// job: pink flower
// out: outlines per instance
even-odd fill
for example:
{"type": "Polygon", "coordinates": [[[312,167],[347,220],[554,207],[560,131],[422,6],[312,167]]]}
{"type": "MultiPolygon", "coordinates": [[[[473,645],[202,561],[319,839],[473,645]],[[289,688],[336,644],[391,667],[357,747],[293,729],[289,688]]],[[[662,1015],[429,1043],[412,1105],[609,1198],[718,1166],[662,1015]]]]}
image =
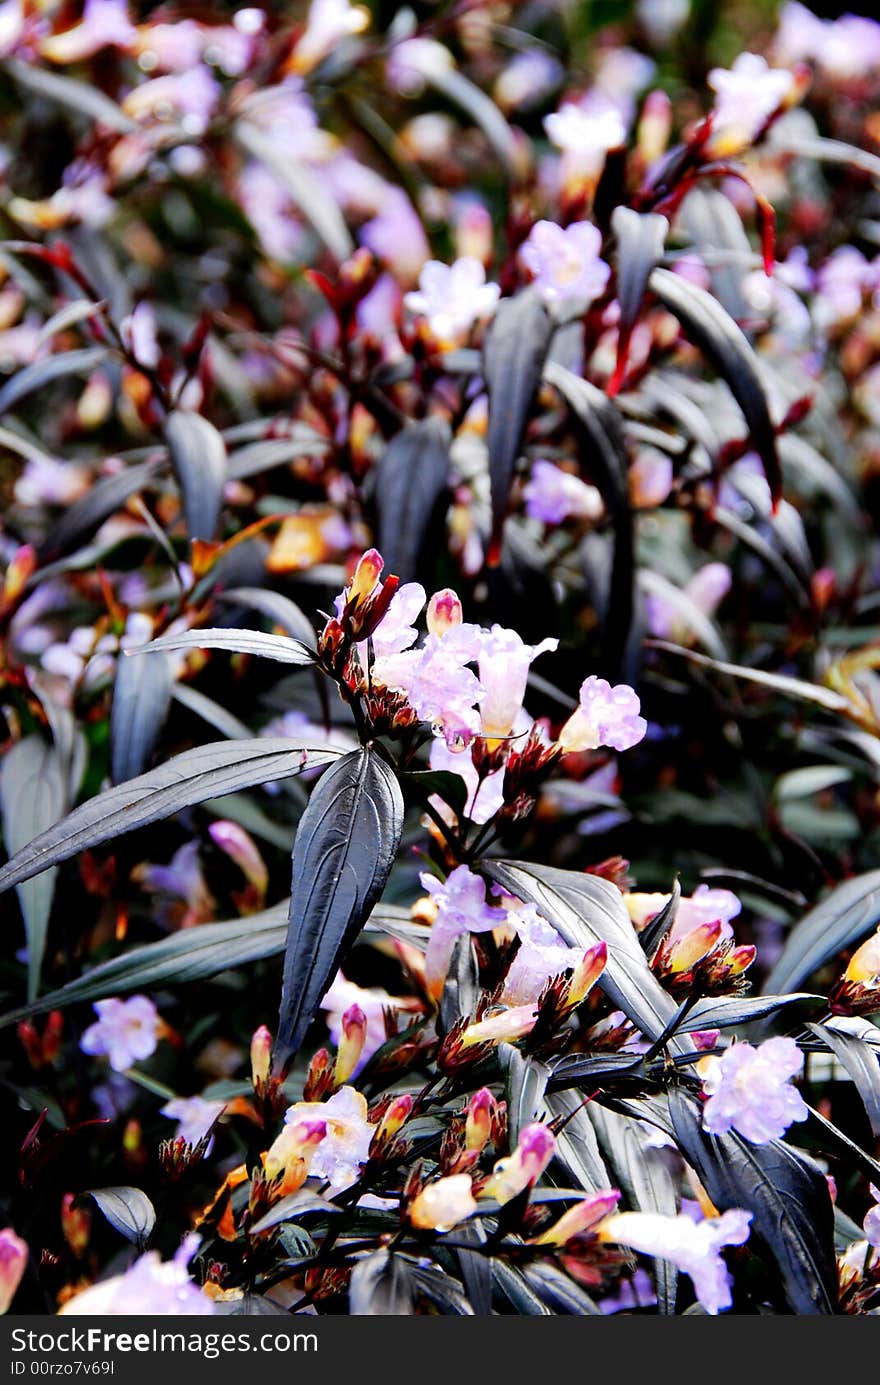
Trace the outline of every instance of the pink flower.
{"type": "Polygon", "coordinates": [[[363,6],[349,4],[347,0],[312,0],[308,13],[306,29],[297,43],[293,55],[293,66],[295,71],[305,73],[311,70],[339,44],[347,38],[363,31],[369,24],[369,11],[363,6]]]}
{"type": "Polygon", "coordinates": [[[162,1114],[178,1122],[175,1138],[180,1138],[190,1145],[196,1145],[207,1136],[209,1132],[225,1109],[225,1103],[207,1100],[199,1095],[186,1098],[175,1098],[169,1101],[160,1109],[162,1114]]]}
{"type": "Polygon", "coordinates": [[[671,490],[673,479],[673,468],[670,458],[657,450],[647,448],[639,453],[629,472],[629,491],[632,504],[640,508],[647,508],[661,505],[667,498],[671,490]]]}
{"type": "Polygon", "coordinates": [[[871,1246],[876,1250],[880,1250],[880,1188],[872,1184],[871,1191],[876,1203],[866,1214],[863,1224],[865,1236],[871,1246]]]}
{"type": "Polygon", "coordinates": [[[865,293],[877,287],[878,271],[876,264],[869,263],[861,252],[851,245],[844,245],[837,248],[817,271],[817,297],[814,310],[821,326],[826,329],[836,326],[853,318],[861,311],[865,293]]]}
{"type": "Polygon", "coordinates": [[[551,524],[559,524],[569,518],[592,520],[598,519],[603,511],[603,503],[599,491],[571,473],[545,460],[536,460],[532,466],[531,477],[523,491],[527,516],[551,524]]]}
{"type": "Polygon", "coordinates": [[[520,946],[507,973],[501,998],[503,1003],[515,1006],[535,1003],[549,980],[567,971],[574,970],[583,959],[584,950],[566,945],[553,927],[540,916],[534,905],[525,905],[521,910],[507,912],[506,921],[516,932],[520,940],[520,946]]]}
{"type": "Polygon", "coordinates": [[[482,734],[488,738],[500,738],[509,734],[522,708],[530,665],[541,653],[554,651],[558,646],[558,639],[546,638],[535,646],[526,645],[517,632],[494,624],[489,632],[483,632],[479,647],[478,670],[482,692],[480,696],[480,717],[482,734]]]}
{"type": "Polygon", "coordinates": [[[601,1225],[600,1234],[602,1240],[628,1246],[633,1249],[668,1261],[691,1277],[698,1300],[711,1316],[732,1306],[731,1278],[720,1252],[726,1245],[740,1245],[748,1241],[752,1214],[741,1209],[731,1209],[720,1217],[695,1223],[686,1213],[671,1217],[649,1212],[628,1212],[612,1215],[601,1225]]]}
{"type": "Polygon", "coordinates": [[[111,998],[96,1002],[93,1007],[99,1019],[82,1034],[80,1047],[87,1054],[107,1057],[112,1068],[118,1072],[123,1072],[132,1066],[134,1062],[148,1059],[156,1049],[162,1022],[153,1003],[144,995],[136,995],[127,1000],[111,998]]]}
{"type": "Polygon", "coordinates": [[[547,116],[544,121],[544,128],[550,140],[563,151],[572,170],[594,177],[601,172],[608,151],[622,146],[626,141],[627,133],[625,123],[618,107],[606,98],[600,98],[584,104],[564,103],[558,112],[547,116]]]}
{"type": "Polygon", "coordinates": [[[380,206],[373,217],[360,226],[359,239],[376,257],[404,288],[416,283],[425,272],[430,255],[430,248],[421,220],[411,201],[402,190],[385,186],[382,189],[380,206]]]}
{"type": "Polygon", "coordinates": [[[760,131],[770,116],[781,106],[794,90],[795,80],[790,70],[770,68],[765,59],[757,54],[746,52],[739,55],[731,69],[712,68],[708,76],[708,84],[716,93],[712,130],[712,147],[717,152],[733,153],[748,144],[760,131]]]}
{"type": "Polygon", "coordinates": [[[600,256],[602,237],[598,228],[589,222],[573,223],[564,229],[552,222],[543,220],[534,225],[520,252],[523,262],[533,275],[538,288],[547,303],[557,303],[575,299],[590,303],[603,293],[610,275],[610,268],[600,256]]]}
{"type": "Polygon", "coordinates": [[[485,882],[465,865],[460,865],[453,870],[443,883],[426,871],[420,875],[420,882],[432,899],[437,910],[425,958],[426,974],[432,994],[439,993],[447,971],[455,940],[464,933],[489,931],[504,920],[500,912],[487,904],[485,882]]]}
{"type": "Polygon", "coordinates": [[[731,939],[734,932],[729,922],[740,914],[742,907],[741,901],[735,893],[727,889],[700,884],[694,891],[691,897],[683,897],[679,902],[675,920],[670,935],[670,939],[678,939],[698,927],[718,921],[722,923],[721,939],[731,939]]]}
{"type": "MultiPolygon", "coordinates": [[[[433,739],[430,752],[430,768],[458,775],[463,781],[466,789],[465,814],[475,824],[482,825],[489,821],[503,807],[504,797],[503,791],[504,769],[496,770],[481,779],[470,755],[450,750],[443,738],[433,739]]],[[[442,811],[442,801],[435,796],[431,802],[442,811]]]]}
{"type": "Polygon", "coordinates": [[[520,1133],[516,1148],[509,1156],[496,1162],[492,1174],[483,1189],[484,1195],[504,1204],[535,1183],[549,1163],[553,1156],[556,1144],[555,1136],[548,1127],[540,1123],[534,1123],[525,1127],[520,1133]]]}
{"type": "Polygon", "coordinates": [[[420,720],[434,723],[452,746],[465,746],[480,729],[480,718],[475,707],[484,690],[476,675],[467,665],[478,658],[481,634],[478,626],[464,623],[451,628],[441,635],[429,633],[423,645],[418,649],[385,656],[380,665],[381,679],[387,687],[403,692],[420,720]]]}
{"type": "MultiPolygon", "coordinates": [[[[720,562],[710,562],[698,570],[683,587],[683,594],[703,616],[711,618],[731,587],[732,578],[729,566],[720,562]]],[[[658,638],[670,640],[680,644],[687,644],[693,642],[694,632],[688,620],[687,608],[682,609],[672,600],[667,598],[658,591],[650,591],[646,598],[646,615],[651,634],[658,638]]]]}
{"type": "Polygon", "coordinates": [[[342,1036],[342,1020],[345,1013],[356,1004],[366,1018],[366,1036],[359,1060],[351,1075],[356,1075],[372,1056],[385,1043],[386,1037],[385,1011],[397,1011],[409,1009],[412,1003],[392,995],[380,988],[363,988],[348,980],[339,972],[321,1002],[321,1008],[326,1012],[326,1020],[333,1042],[338,1045],[342,1036]]]}
{"type": "Polygon", "coordinates": [[[135,867],[131,876],[149,892],[160,896],[160,910],[163,922],[169,927],[190,928],[214,917],[215,903],[203,875],[198,841],[189,841],[179,848],[167,865],[142,863],[135,867]]]}
{"type": "Polygon", "coordinates": [[[594,749],[604,745],[619,751],[626,750],[639,743],[646,735],[647,723],[640,714],[640,700],[632,688],[625,684],[611,685],[604,679],[592,675],[583,682],[580,691],[580,704],[561,730],[559,742],[565,752],[594,749]]]}
{"type": "Polygon", "coordinates": [[[12,1228],[7,1227],[0,1231],[0,1316],[7,1312],[14,1298],[27,1265],[29,1252],[27,1244],[18,1236],[12,1228]]]}
{"type": "Polygon", "coordinates": [[[418,638],[418,631],[413,623],[423,611],[427,598],[425,590],[419,583],[407,583],[399,588],[390,602],[387,612],[372,635],[373,651],[377,666],[376,677],[381,681],[381,661],[384,657],[399,653],[410,648],[418,638]]]}
{"type": "Polygon", "coordinates": [[[311,1161],[310,1171],[312,1175],[327,1180],[334,1191],[340,1191],[357,1181],[362,1167],[368,1159],[370,1146],[376,1127],[367,1121],[368,1110],[366,1098],[351,1086],[342,1086],[328,1101],[315,1103],[299,1102],[287,1109],[284,1123],[289,1124],[318,1120],[326,1123],[326,1134],[317,1146],[311,1161]]]}
{"type": "Polygon", "coordinates": [[[85,0],[82,19],[79,24],[61,33],[44,39],[40,45],[41,53],[55,63],[64,64],[79,61],[92,56],[104,48],[112,46],[125,50],[132,48],[138,33],[129,18],[126,0],[85,0]]]}
{"type": "Polygon", "coordinates": [[[187,1267],[199,1244],[199,1236],[188,1236],[171,1261],[162,1262],[157,1251],[151,1251],[140,1257],[125,1273],[95,1284],[64,1304],[58,1314],[111,1316],[146,1315],[178,1316],[208,1315],[214,1313],[214,1304],[190,1278],[187,1267]]]}
{"type": "Polygon", "coordinates": [[[465,255],[450,266],[432,259],[423,267],[419,279],[419,290],[406,293],[403,304],[410,312],[425,317],[434,336],[444,345],[458,345],[465,339],[470,329],[478,319],[491,315],[500,296],[498,284],[486,283],[485,270],[479,260],[465,255]]]}
{"type": "Polygon", "coordinates": [[[723,1134],[733,1129],[753,1143],[762,1144],[781,1137],[791,1123],[807,1119],[809,1111],[801,1095],[791,1084],[791,1079],[803,1070],[803,1055],[793,1039],[781,1036],[767,1040],[756,1048],[746,1043],[735,1043],[720,1057],[708,1057],[700,1066],[704,1094],[708,1097],[703,1110],[703,1128],[713,1134],[723,1134]]]}
{"type": "Polygon", "coordinates": [[[161,121],[179,120],[184,132],[191,136],[201,135],[207,128],[220,97],[220,87],[204,65],[200,64],[182,73],[158,77],[134,88],[125,99],[124,109],[135,121],[150,118],[161,121]]]}

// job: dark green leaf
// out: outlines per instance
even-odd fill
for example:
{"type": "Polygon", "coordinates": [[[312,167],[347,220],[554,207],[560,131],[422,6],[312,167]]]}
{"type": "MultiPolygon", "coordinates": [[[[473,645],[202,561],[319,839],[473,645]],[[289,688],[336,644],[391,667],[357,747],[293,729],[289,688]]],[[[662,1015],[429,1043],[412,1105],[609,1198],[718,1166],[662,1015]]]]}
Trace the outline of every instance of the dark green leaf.
{"type": "MultiPolygon", "coordinates": [[[[656,1040],[677,1010],[673,1000],[661,987],[650,970],[620,893],[613,884],[598,876],[574,871],[566,871],[523,862],[488,860],[483,863],[486,873],[514,896],[533,904],[569,945],[587,948],[604,939],[608,948],[607,966],[597,984],[605,991],[615,1008],[622,1009],[648,1039],[656,1040]]],[[[674,1038],[669,1045],[675,1051],[686,1051],[689,1046],[674,1038]]]]}
{"type": "Polygon", "coordinates": [[[680,882],[676,878],[671,894],[659,911],[649,921],[638,935],[640,944],[649,961],[674,925],[681,894],[680,882]]]}
{"type": "Polygon", "coordinates": [[[523,1128],[535,1121],[543,1110],[544,1095],[550,1073],[546,1065],[523,1054],[511,1045],[502,1045],[500,1056],[506,1071],[505,1091],[511,1148],[515,1145],[523,1128]]]}
{"type": "Polygon", "coordinates": [[[309,1189],[300,1190],[282,1198],[255,1224],[250,1228],[250,1234],[257,1235],[285,1222],[295,1220],[309,1214],[316,1214],[326,1216],[341,1213],[345,1210],[323,1196],[309,1189]]]}
{"type": "Polygon", "coordinates": [[[202,415],[190,411],[174,410],[166,419],[164,433],[174,474],[181,492],[187,532],[191,541],[198,540],[211,541],[216,537],[227,474],[226,444],[218,430],[202,415]]]}
{"type": "Polygon", "coordinates": [[[500,303],[486,337],[483,356],[483,373],[489,396],[489,418],[487,439],[491,488],[493,532],[496,543],[500,540],[516,461],[520,451],[528,418],[539,383],[552,332],[550,319],[537,293],[531,289],[500,303]]]}
{"type": "Polygon", "coordinates": [[[880,921],[880,870],[874,870],[846,881],[835,889],[800,921],[789,934],[780,956],[764,983],[765,992],[788,992],[800,985],[836,954],[858,942],[874,929],[880,921]]]}
{"type": "Polygon", "coordinates": [[[677,1142],[719,1211],[742,1207],[753,1214],[752,1228],[777,1263],[790,1312],[799,1315],[828,1315],[836,1313],[838,1285],[833,1236],[833,1209],[827,1182],[820,1168],[807,1156],[778,1139],[762,1145],[752,1144],[733,1132],[717,1137],[702,1130],[700,1106],[677,1088],[670,1092],[669,1107],[677,1142]]]}
{"type": "Polygon", "coordinates": [[[572,1278],[556,1265],[549,1261],[541,1261],[525,1267],[522,1271],[525,1280],[543,1302],[557,1314],[586,1315],[602,1315],[601,1310],[594,1301],[572,1278]]]}
{"type": "Polygon", "coordinates": [[[448,488],[450,433],[448,424],[440,418],[429,418],[405,428],[392,439],[377,466],[375,499],[378,512],[378,546],[384,558],[387,571],[398,576],[402,582],[412,581],[416,575],[423,541],[441,498],[448,488]]]}
{"type": "Polygon", "coordinates": [[[293,853],[292,892],[275,1065],[283,1067],[298,1048],[346,949],[357,935],[384,888],[399,843],[403,824],[403,801],[396,775],[371,745],[344,755],[319,781],[298,826],[293,853]]]}
{"type": "Polygon", "coordinates": [[[20,86],[69,110],[80,118],[86,117],[120,134],[129,134],[137,129],[136,123],[96,85],[89,81],[80,81],[15,58],[6,58],[4,68],[20,86]]]}
{"type": "Polygon", "coordinates": [[[174,680],[173,670],[167,656],[161,655],[148,659],[130,659],[120,656],[117,662],[110,722],[111,770],[113,781],[117,784],[138,775],[149,761],[167,716],[174,680]]]}
{"type": "Polygon", "coordinates": [[[781,497],[782,479],[777,453],[775,431],[754,353],[742,331],[712,295],[683,277],[663,268],[655,268],[650,275],[649,286],[658,299],[680,322],[685,330],[710,360],[729,386],[748,424],[753,445],[761,459],[774,503],[781,497]]]}
{"type": "Polygon", "coordinates": [[[101,793],[69,814],[66,818],[22,847],[0,872],[0,891],[5,890],[90,847],[216,796],[293,775],[329,763],[338,757],[338,752],[313,747],[289,738],[265,738],[244,741],[213,743],[187,751],[146,774],[101,793]]]}
{"type": "Polygon", "coordinates": [[[560,394],[568,407],[581,448],[584,468],[594,480],[601,493],[612,524],[614,547],[603,626],[602,652],[605,671],[611,680],[619,676],[624,665],[633,617],[635,569],[632,514],[629,499],[628,476],[628,457],[620,414],[614,404],[603,392],[557,363],[549,362],[544,371],[545,378],[560,394]]]}
{"type": "MultiPolygon", "coordinates": [[[[40,734],[33,734],[16,743],[6,754],[0,773],[0,806],[2,810],[3,838],[8,853],[11,858],[34,838],[57,822],[63,813],[68,799],[68,786],[62,763],[55,744],[46,742],[40,734]]],[[[37,880],[22,880],[16,887],[25,927],[28,955],[28,998],[33,1001],[37,992],[55,886],[56,872],[52,871],[37,880]]]]}
{"type": "Polygon", "coordinates": [[[575,1090],[551,1092],[547,1099],[549,1115],[554,1119],[562,1118],[565,1122],[557,1137],[555,1157],[572,1180],[588,1194],[612,1187],[612,1180],[600,1152],[595,1129],[587,1113],[582,1092],[575,1090]]]}
{"type": "Polygon", "coordinates": [[[682,1032],[706,1029],[721,1029],[748,1024],[776,1013],[787,1006],[799,1003],[819,1004],[824,1002],[822,997],[807,993],[794,993],[783,995],[768,995],[752,997],[711,997],[697,1001],[683,1021],[681,1027],[682,1032]]]}
{"type": "Polygon", "coordinates": [[[87,1195],[93,1199],[109,1223],[127,1239],[133,1243],[141,1250],[145,1248],[156,1222],[156,1214],[152,1203],[145,1193],[138,1188],[125,1186],[90,1189],[87,1195]]]}
{"type": "Polygon", "coordinates": [[[470,933],[466,932],[455,940],[450,963],[444,983],[440,1001],[439,1032],[443,1037],[460,1018],[471,1018],[474,1014],[476,1003],[480,993],[478,965],[470,933]]]}

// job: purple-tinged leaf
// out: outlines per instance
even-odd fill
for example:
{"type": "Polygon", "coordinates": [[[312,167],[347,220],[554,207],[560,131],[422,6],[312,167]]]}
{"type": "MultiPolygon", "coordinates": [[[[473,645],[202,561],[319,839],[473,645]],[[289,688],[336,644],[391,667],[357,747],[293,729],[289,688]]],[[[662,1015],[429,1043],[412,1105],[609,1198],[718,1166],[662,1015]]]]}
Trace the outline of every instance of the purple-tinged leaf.
{"type": "Polygon", "coordinates": [[[256,631],[221,627],[195,630],[166,635],[143,646],[128,651],[125,657],[135,659],[147,654],[196,649],[217,649],[271,659],[283,663],[305,666],[314,663],[314,653],[302,642],[289,637],[256,631]]]}
{"type": "Polygon", "coordinates": [[[226,445],[222,436],[210,421],[195,412],[176,410],[167,417],[164,432],[172,467],[181,492],[187,532],[191,542],[197,540],[212,541],[216,536],[223,500],[223,493],[227,475],[226,445]]]}
{"type": "Polygon", "coordinates": [[[378,513],[378,546],[384,558],[387,571],[398,576],[403,583],[413,580],[417,572],[423,541],[442,497],[448,488],[450,433],[448,425],[443,419],[430,418],[404,429],[392,439],[377,466],[375,500],[378,513]]]}

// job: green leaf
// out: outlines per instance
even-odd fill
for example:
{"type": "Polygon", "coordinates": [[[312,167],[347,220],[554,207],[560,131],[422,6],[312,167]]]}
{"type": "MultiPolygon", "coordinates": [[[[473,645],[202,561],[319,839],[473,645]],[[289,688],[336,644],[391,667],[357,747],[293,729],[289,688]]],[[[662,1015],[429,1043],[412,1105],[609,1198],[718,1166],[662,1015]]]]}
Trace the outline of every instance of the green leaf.
{"type": "Polygon", "coordinates": [[[686,1160],[691,1164],[715,1206],[721,1211],[742,1207],[752,1213],[752,1228],[775,1261],[781,1276],[781,1285],[792,1313],[800,1315],[834,1315],[837,1306],[838,1284],[833,1235],[833,1209],[827,1182],[820,1168],[809,1157],[778,1139],[758,1146],[733,1133],[716,1136],[702,1130],[700,1106],[677,1088],[670,1091],[669,1108],[676,1139],[686,1160]]]}
{"type": "MultiPolygon", "coordinates": [[[[2,813],[3,836],[8,854],[12,857],[34,838],[51,827],[61,816],[68,800],[68,785],[56,744],[46,742],[40,734],[33,734],[16,743],[7,753],[0,770],[0,809],[2,813]]],[[[37,992],[55,886],[56,872],[52,870],[38,880],[20,880],[16,887],[25,927],[28,955],[28,999],[33,1000],[37,992]]]]}
{"type": "Polygon", "coordinates": [[[288,597],[278,592],[256,588],[233,588],[217,593],[217,598],[225,603],[247,606],[267,617],[275,624],[281,626],[287,634],[310,649],[314,649],[316,644],[315,632],[308,618],[298,605],[288,597]]]}
{"type": "Polygon", "coordinates": [[[296,1052],[342,957],[362,927],[385,886],[402,834],[404,807],[397,776],[371,745],[344,755],[318,782],[299,824],[294,845],[289,926],[275,1062],[280,1070],[296,1052]]]}
{"type": "Polygon", "coordinates": [[[0,872],[0,892],[102,842],[222,794],[289,776],[330,763],[338,757],[338,752],[312,747],[295,739],[267,737],[244,741],[213,743],[184,752],[159,767],[135,779],[109,789],[79,807],[61,821],[20,848],[0,872]]]}
{"type": "MultiPolygon", "coordinates": [[[[522,862],[487,860],[482,863],[486,873],[516,897],[533,904],[569,945],[585,949],[604,939],[608,948],[607,967],[597,983],[610,999],[613,1007],[621,1009],[649,1040],[658,1039],[676,1012],[676,1005],[651,972],[618,889],[598,876],[522,862]]],[[[688,1051],[690,1045],[675,1037],[669,1042],[672,1051],[688,1051]]]]}
{"type": "Polygon", "coordinates": [[[209,420],[197,413],[178,409],[171,412],[165,421],[164,434],[174,474],[181,492],[187,533],[191,541],[198,540],[210,541],[216,538],[227,475],[226,446],[223,437],[209,420]]]}
{"type": "Polygon", "coordinates": [[[722,1029],[750,1023],[777,1013],[784,1008],[797,1003],[828,1004],[821,996],[807,993],[792,993],[794,994],[738,997],[711,997],[697,1001],[682,1022],[681,1033],[705,1029],[722,1029]]]}
{"type": "Polygon", "coordinates": [[[729,386],[748,424],[753,446],[761,459],[774,503],[781,497],[782,479],[776,447],[775,431],[754,352],[739,327],[711,294],[677,274],[662,268],[654,268],[649,279],[649,286],[659,300],[680,322],[685,330],[710,360],[729,386]]]}
{"type": "Polygon", "coordinates": [[[799,986],[830,959],[859,941],[872,931],[880,921],[880,869],[856,877],[838,886],[794,927],[787,938],[781,954],[765,981],[764,988],[767,993],[788,992],[799,986]]]}
{"type": "Polygon", "coordinates": [[[156,1214],[152,1202],[142,1190],[128,1185],[88,1190],[87,1195],[93,1199],[109,1223],[127,1239],[133,1243],[142,1251],[145,1247],[156,1223],[156,1214]]]}

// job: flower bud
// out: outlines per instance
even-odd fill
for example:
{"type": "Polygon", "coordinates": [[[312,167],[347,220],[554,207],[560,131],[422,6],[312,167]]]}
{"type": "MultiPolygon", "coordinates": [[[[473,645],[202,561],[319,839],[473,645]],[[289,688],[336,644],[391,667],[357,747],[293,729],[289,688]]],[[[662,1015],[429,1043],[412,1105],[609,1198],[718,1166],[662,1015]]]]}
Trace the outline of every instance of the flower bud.
{"type": "Polygon", "coordinates": [[[23,594],[28,580],[37,567],[37,551],[30,545],[25,545],[16,549],[6,569],[3,580],[2,607],[7,609],[18,601],[23,594]]]}
{"type": "Polygon", "coordinates": [[[270,1076],[272,1048],[272,1036],[267,1026],[262,1025],[254,1032],[251,1042],[250,1051],[252,1082],[255,1091],[265,1087],[270,1076]]]}
{"type": "Polygon", "coordinates": [[[494,1198],[499,1204],[505,1204],[534,1183],[548,1165],[554,1153],[556,1141],[552,1131],[545,1125],[534,1123],[521,1131],[516,1149],[509,1157],[497,1161],[492,1174],[483,1190],[485,1195],[494,1198]]]}
{"type": "Polygon", "coordinates": [[[304,1101],[321,1101],[333,1090],[334,1082],[333,1068],[331,1066],[331,1056],[327,1048],[322,1047],[316,1051],[310,1063],[304,1087],[304,1101]]]}
{"type": "Polygon", "coordinates": [[[284,1196],[298,1189],[305,1181],[316,1148],[327,1135],[327,1121],[315,1119],[287,1122],[264,1157],[264,1171],[267,1179],[271,1180],[281,1177],[282,1181],[279,1195],[284,1196]]]}
{"type": "Polygon", "coordinates": [[[470,1176],[464,1173],[441,1178],[425,1186],[410,1205],[408,1218],[415,1228],[446,1232],[475,1213],[478,1205],[473,1196],[470,1176]]]}
{"type": "Polygon", "coordinates": [[[428,604],[426,616],[428,633],[442,637],[449,630],[462,624],[463,618],[462,604],[459,597],[452,589],[446,588],[433,594],[428,604]]]}
{"type": "Polygon", "coordinates": [[[5,1314],[9,1308],[16,1293],[27,1264],[29,1252],[27,1244],[10,1228],[4,1228],[0,1233],[0,1314],[5,1314]]]}
{"type": "Polygon", "coordinates": [[[534,1244],[563,1246],[573,1238],[590,1232],[608,1215],[614,1211],[621,1196],[618,1190],[607,1189],[587,1196],[564,1213],[551,1227],[536,1238],[534,1244]]]}
{"type": "Polygon", "coordinates": [[[492,1124],[492,1115],[495,1099],[489,1089],[484,1087],[473,1094],[466,1109],[465,1134],[465,1148],[469,1151],[482,1151],[490,1139],[492,1124]]]}
{"type": "Polygon", "coordinates": [[[460,1046],[465,1049],[480,1044],[504,1041],[513,1042],[526,1036],[534,1027],[537,1017],[537,1010],[535,1004],[526,1004],[502,1010],[488,1018],[467,1026],[460,1037],[460,1046]]]}
{"type": "Polygon", "coordinates": [[[410,1116],[414,1105],[414,1098],[408,1094],[404,1094],[393,1099],[388,1106],[379,1124],[375,1142],[385,1142],[394,1138],[410,1116]]]}
{"type": "Polygon", "coordinates": [[[753,945],[739,945],[731,951],[727,960],[728,975],[733,976],[741,976],[753,963],[757,954],[757,948],[753,945]]]}
{"type": "Polygon", "coordinates": [[[251,888],[250,896],[245,901],[248,912],[254,912],[262,906],[268,883],[268,870],[256,845],[250,835],[236,823],[222,820],[211,824],[208,831],[216,846],[226,854],[239,867],[251,888]]]}
{"type": "Polygon", "coordinates": [[[719,942],[723,926],[720,920],[698,925],[671,945],[668,952],[668,971],[674,975],[690,971],[710,954],[719,942]]]}
{"type": "Polygon", "coordinates": [[[88,1247],[91,1224],[91,1216],[88,1207],[77,1202],[76,1195],[68,1192],[63,1195],[61,1207],[61,1223],[64,1239],[75,1256],[80,1257],[88,1247]]]}
{"type": "Polygon", "coordinates": [[[657,161],[667,149],[672,125],[672,108],[669,96],[660,89],[655,89],[646,96],[637,129],[636,144],[638,152],[645,166],[649,166],[657,161]]]}
{"type": "Polygon", "coordinates": [[[606,967],[608,949],[605,941],[601,941],[585,951],[582,958],[575,968],[568,985],[565,999],[567,1008],[574,1008],[582,1003],[606,967]]]}
{"type": "Polygon", "coordinates": [[[342,1086],[355,1071],[363,1051],[367,1033],[367,1019],[362,1009],[356,1004],[352,1004],[343,1014],[341,1020],[341,1031],[334,1072],[334,1083],[338,1086],[342,1086]]]}
{"type": "Polygon", "coordinates": [[[377,585],[384,566],[384,560],[376,549],[369,549],[359,560],[351,583],[346,594],[346,605],[356,607],[366,601],[377,585]]]}
{"type": "Polygon", "coordinates": [[[880,929],[859,947],[853,955],[844,973],[845,979],[849,982],[872,988],[880,986],[880,929]]]}

